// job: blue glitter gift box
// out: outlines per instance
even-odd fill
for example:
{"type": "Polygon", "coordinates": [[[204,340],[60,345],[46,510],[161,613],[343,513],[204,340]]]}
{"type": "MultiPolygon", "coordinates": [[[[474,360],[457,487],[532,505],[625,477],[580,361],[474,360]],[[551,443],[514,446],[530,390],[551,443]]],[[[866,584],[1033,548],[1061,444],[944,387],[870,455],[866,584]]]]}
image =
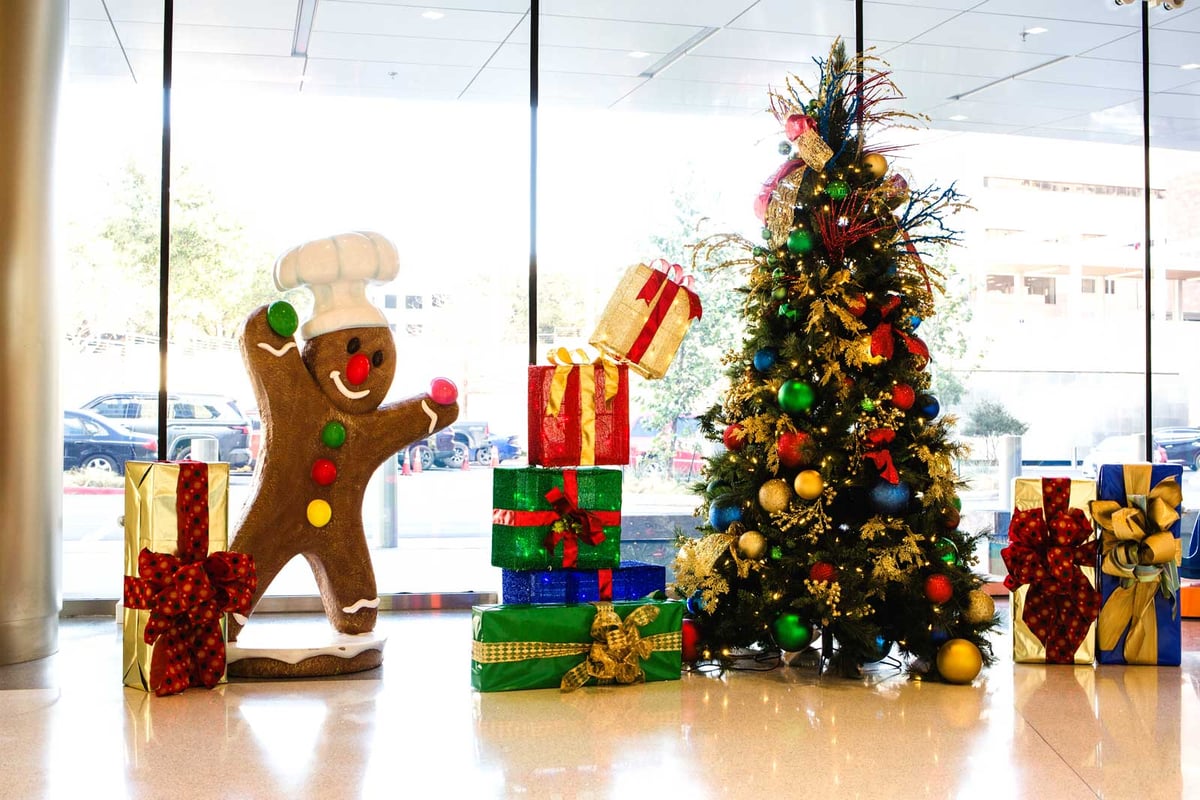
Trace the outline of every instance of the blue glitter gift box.
{"type": "Polygon", "coordinates": [[[621,600],[635,600],[665,589],[665,567],[629,561],[620,567],[609,570],[582,569],[536,570],[502,570],[502,599],[505,604],[554,604],[595,602],[602,599],[621,600]],[[601,585],[611,581],[611,598],[601,598],[601,585]]]}

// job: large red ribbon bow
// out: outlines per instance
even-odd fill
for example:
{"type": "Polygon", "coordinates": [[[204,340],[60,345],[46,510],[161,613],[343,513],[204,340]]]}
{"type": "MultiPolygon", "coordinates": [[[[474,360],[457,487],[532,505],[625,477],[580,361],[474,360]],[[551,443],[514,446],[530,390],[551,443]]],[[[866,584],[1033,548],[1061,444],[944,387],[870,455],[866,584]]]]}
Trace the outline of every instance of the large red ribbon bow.
{"type": "Polygon", "coordinates": [[[180,462],[176,495],[178,555],[154,552],[145,547],[138,555],[138,577],[124,576],[124,606],[151,611],[143,636],[146,643],[154,646],[149,685],[159,697],[181,692],[190,686],[217,686],[225,670],[226,651],[220,624],[226,612],[249,613],[257,579],[253,558],[246,554],[227,552],[208,553],[209,536],[207,464],[195,462],[180,462]]]}
{"type": "Polygon", "coordinates": [[[1069,507],[1070,478],[1042,478],[1043,507],[1015,511],[1009,527],[1009,545],[1000,552],[1009,572],[1004,584],[1011,592],[1028,583],[1022,620],[1046,647],[1046,663],[1073,663],[1075,653],[1086,636],[1100,609],[1100,594],[1081,570],[1082,566],[1095,566],[1096,552],[1092,526],[1081,509],[1069,507]]]}
{"type": "Polygon", "coordinates": [[[577,473],[573,470],[563,470],[564,488],[552,487],[545,495],[559,519],[545,539],[546,547],[552,552],[559,542],[563,542],[563,568],[571,568],[577,564],[579,545],[580,540],[592,546],[600,545],[606,538],[603,528],[604,520],[600,514],[579,507],[577,473]]]}
{"type": "Polygon", "coordinates": [[[880,477],[892,484],[898,484],[899,478],[890,450],[890,446],[895,438],[895,431],[890,428],[881,428],[870,431],[866,436],[867,443],[872,448],[865,452],[863,457],[871,461],[880,472],[880,477]]]}
{"type": "Polygon", "coordinates": [[[890,295],[880,309],[880,321],[871,333],[871,346],[870,351],[872,356],[890,359],[894,353],[894,339],[899,338],[910,353],[926,361],[929,359],[929,351],[924,342],[915,336],[911,336],[896,328],[888,318],[899,306],[902,299],[897,295],[890,295]]]}
{"type": "Polygon", "coordinates": [[[637,295],[637,299],[644,301],[650,308],[649,314],[641,330],[626,354],[629,361],[638,362],[646,352],[666,317],[679,291],[684,291],[688,301],[688,319],[701,319],[702,307],[699,297],[691,290],[692,278],[684,275],[682,266],[669,263],[663,259],[657,259],[651,265],[653,271],[637,295]]]}

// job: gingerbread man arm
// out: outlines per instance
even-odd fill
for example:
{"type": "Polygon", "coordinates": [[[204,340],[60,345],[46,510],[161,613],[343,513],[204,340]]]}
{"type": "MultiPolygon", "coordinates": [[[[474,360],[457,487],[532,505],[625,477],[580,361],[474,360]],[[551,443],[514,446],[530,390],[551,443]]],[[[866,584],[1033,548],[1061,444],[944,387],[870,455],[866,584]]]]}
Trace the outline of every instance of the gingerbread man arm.
{"type": "Polygon", "coordinates": [[[456,402],[437,404],[427,393],[380,406],[370,420],[370,452],[366,457],[374,463],[380,463],[398,451],[448,426],[457,419],[459,410],[456,402]]]}
{"type": "Polygon", "coordinates": [[[272,399],[289,396],[293,393],[302,391],[319,392],[312,376],[304,365],[297,342],[293,335],[282,335],[273,329],[268,320],[268,306],[261,306],[249,314],[242,324],[238,337],[244,363],[247,367],[260,408],[264,408],[272,399]]]}

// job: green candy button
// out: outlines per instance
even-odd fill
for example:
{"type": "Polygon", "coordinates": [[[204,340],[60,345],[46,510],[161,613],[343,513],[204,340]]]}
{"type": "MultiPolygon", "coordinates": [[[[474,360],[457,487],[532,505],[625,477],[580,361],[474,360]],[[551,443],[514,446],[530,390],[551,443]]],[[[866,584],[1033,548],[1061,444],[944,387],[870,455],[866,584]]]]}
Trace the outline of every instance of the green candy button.
{"type": "Polygon", "coordinates": [[[335,420],[326,423],[321,432],[321,440],[327,446],[333,448],[338,448],[343,445],[346,439],[346,430],[343,424],[335,420]]]}
{"type": "Polygon", "coordinates": [[[267,309],[267,321],[273,331],[280,336],[290,337],[294,334],[298,326],[298,316],[293,306],[288,301],[277,301],[270,304],[267,309]]]}

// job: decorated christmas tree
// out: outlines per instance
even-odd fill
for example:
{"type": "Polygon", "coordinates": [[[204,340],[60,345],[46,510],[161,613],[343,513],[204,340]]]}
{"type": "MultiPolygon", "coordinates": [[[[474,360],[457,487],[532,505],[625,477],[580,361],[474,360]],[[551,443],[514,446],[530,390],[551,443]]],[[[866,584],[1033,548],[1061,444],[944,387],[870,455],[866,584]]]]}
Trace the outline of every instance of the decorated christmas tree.
{"type": "Polygon", "coordinates": [[[930,354],[917,329],[935,313],[941,275],[922,258],[958,238],[945,219],[965,205],[955,188],[913,187],[888,164],[893,149],[873,141],[882,130],[911,123],[912,115],[888,107],[902,96],[873,58],[848,57],[840,40],[818,64],[821,76],[814,92],[795,78],[771,95],[770,108],[785,130],[784,163],[764,186],[754,208],[765,226],[758,243],[727,235],[705,241],[697,254],[726,254],[715,269],[745,269],[743,345],[728,356],[730,386],[722,401],[703,416],[706,433],[727,447],[707,463],[699,538],[684,540],[676,564],[676,587],[687,599],[697,658],[729,662],[741,656],[802,650],[820,638],[822,662],[849,676],[897,648],[913,670],[966,683],[993,657],[985,633],[995,625],[994,605],[971,568],[977,536],[959,530],[961,482],[954,471],[953,419],[942,414],[930,389],[930,354]]]}

